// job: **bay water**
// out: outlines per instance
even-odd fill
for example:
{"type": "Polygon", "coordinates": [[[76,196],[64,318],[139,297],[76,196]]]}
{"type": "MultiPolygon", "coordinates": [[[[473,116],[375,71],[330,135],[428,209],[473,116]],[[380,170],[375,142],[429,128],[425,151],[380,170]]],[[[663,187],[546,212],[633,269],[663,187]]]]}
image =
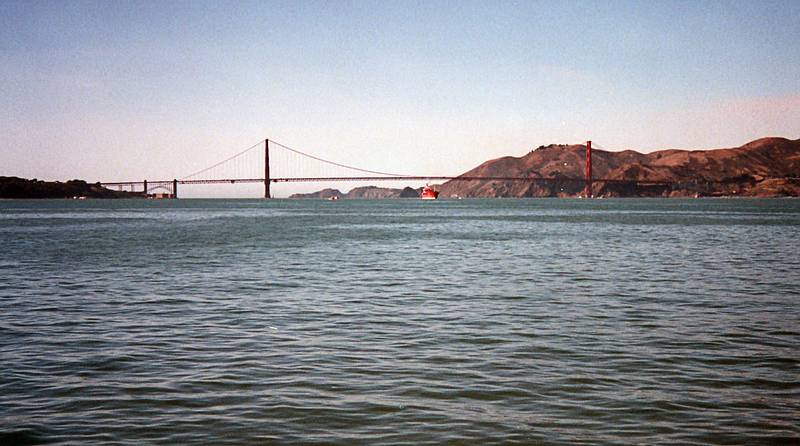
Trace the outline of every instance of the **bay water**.
{"type": "Polygon", "coordinates": [[[0,444],[799,444],[800,432],[800,199],[600,200],[550,199],[399,200],[172,200],[0,201],[0,444]]]}

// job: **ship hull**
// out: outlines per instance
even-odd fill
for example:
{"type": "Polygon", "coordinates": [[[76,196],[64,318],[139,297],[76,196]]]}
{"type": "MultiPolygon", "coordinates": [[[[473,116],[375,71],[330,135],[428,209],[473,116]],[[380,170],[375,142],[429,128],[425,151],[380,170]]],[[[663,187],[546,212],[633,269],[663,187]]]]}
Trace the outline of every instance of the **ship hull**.
{"type": "Polygon", "coordinates": [[[424,200],[434,200],[438,198],[439,192],[434,190],[428,186],[426,185],[422,190],[421,195],[420,193],[420,198],[424,200]]]}

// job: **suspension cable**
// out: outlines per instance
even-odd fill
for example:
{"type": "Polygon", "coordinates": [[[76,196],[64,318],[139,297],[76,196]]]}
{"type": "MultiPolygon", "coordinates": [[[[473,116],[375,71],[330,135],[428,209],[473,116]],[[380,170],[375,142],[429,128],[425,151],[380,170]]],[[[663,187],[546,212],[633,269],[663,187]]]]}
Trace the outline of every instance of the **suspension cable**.
{"type": "Polygon", "coordinates": [[[270,143],[281,147],[287,150],[295,153],[321,162],[340,167],[365,173],[369,173],[378,175],[400,177],[409,177],[413,175],[390,173],[368,170],[338,163],[317,157],[289,147],[276,141],[270,140],[270,143]]]}
{"type": "MultiPolygon", "coordinates": [[[[368,173],[377,175],[399,177],[413,177],[413,175],[391,173],[383,172],[360,168],[339,163],[321,158],[290,147],[273,140],[269,140],[270,143],[297,154],[320,162],[339,167],[364,173],[368,173]]],[[[230,161],[262,145],[264,142],[263,140],[235,154],[212,165],[180,178],[180,180],[186,180],[206,172],[230,161]]]]}
{"type": "Polygon", "coordinates": [[[213,165],[203,169],[197,171],[179,179],[183,180],[187,179],[208,171],[223,164],[248,152],[261,145],[264,141],[262,140],[246,149],[231,156],[213,165]]]}

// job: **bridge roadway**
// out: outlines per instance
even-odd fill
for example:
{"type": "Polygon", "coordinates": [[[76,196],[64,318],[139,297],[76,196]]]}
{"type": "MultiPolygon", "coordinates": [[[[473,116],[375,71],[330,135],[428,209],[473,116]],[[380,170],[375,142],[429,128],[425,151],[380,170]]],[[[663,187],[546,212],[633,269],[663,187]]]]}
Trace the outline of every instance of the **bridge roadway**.
{"type": "MultiPolygon", "coordinates": [[[[516,177],[494,176],[435,176],[374,176],[352,177],[312,177],[270,178],[269,181],[274,183],[291,182],[328,182],[351,181],[426,181],[435,180],[486,181],[501,181],[545,183],[549,182],[560,183],[578,183],[582,184],[586,182],[586,178],[556,177],[516,177]]],[[[176,182],[181,185],[204,184],[264,183],[265,178],[232,178],[228,179],[194,179],[172,180],[148,180],[147,184],[154,185],[170,184],[176,182]]],[[[592,182],[647,185],[653,186],[658,185],[670,185],[674,183],[663,181],[647,181],[612,179],[592,178],[592,182]]],[[[99,182],[104,186],[130,186],[143,184],[143,181],[123,181],[119,182],[99,182]]]]}

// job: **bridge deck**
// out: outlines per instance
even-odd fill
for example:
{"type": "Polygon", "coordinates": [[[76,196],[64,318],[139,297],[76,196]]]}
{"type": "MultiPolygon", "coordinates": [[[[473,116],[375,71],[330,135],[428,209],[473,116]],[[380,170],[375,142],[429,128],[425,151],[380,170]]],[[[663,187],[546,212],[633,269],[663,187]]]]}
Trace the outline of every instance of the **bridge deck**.
{"type": "MultiPolygon", "coordinates": [[[[453,180],[466,181],[497,181],[543,183],[586,183],[585,178],[555,177],[516,177],[494,176],[373,176],[351,177],[302,177],[280,178],[270,178],[270,182],[276,183],[289,182],[332,182],[355,181],[423,181],[442,180],[449,181],[453,180]]],[[[203,184],[263,183],[265,178],[231,178],[227,179],[193,179],[177,180],[177,183],[182,185],[203,184]]],[[[649,185],[669,185],[674,183],[662,181],[648,181],[594,178],[591,182],[649,185]]],[[[143,181],[120,181],[116,182],[100,182],[105,186],[121,186],[143,184],[143,181]]],[[[148,180],[148,184],[155,185],[173,183],[173,180],[148,180]]]]}

